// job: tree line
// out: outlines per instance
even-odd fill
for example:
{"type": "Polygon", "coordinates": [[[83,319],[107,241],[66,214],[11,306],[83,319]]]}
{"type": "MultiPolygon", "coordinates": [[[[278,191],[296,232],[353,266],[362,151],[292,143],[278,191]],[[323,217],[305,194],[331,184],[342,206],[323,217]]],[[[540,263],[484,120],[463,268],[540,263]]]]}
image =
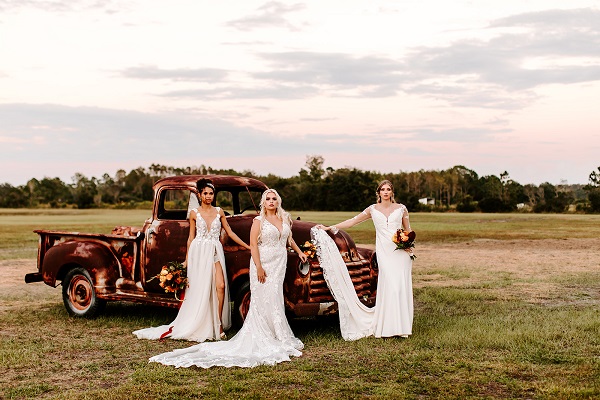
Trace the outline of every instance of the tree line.
{"type": "Polygon", "coordinates": [[[296,176],[285,178],[272,174],[261,176],[249,170],[242,171],[215,169],[204,166],[183,168],[154,164],[147,168],[139,167],[128,172],[122,169],[113,176],[106,173],[100,178],[89,178],[79,172],[75,174],[69,184],[58,178],[31,179],[23,186],[13,186],[7,183],[0,184],[0,208],[43,207],[59,208],[64,207],[88,208],[101,207],[130,208],[149,208],[153,200],[153,184],[159,179],[171,175],[206,174],[242,175],[259,179],[270,187],[277,189],[283,198],[285,208],[292,210],[354,211],[363,209],[374,202],[376,185],[383,179],[389,179],[394,185],[396,200],[404,204],[412,211],[505,212],[520,211],[561,213],[569,211],[588,212],[600,212],[600,169],[590,172],[588,185],[553,184],[546,182],[538,186],[531,184],[522,185],[510,178],[508,172],[480,177],[475,171],[460,165],[444,170],[421,170],[412,172],[382,173],[346,167],[337,169],[326,167],[322,155],[307,156],[306,163],[296,176]]]}

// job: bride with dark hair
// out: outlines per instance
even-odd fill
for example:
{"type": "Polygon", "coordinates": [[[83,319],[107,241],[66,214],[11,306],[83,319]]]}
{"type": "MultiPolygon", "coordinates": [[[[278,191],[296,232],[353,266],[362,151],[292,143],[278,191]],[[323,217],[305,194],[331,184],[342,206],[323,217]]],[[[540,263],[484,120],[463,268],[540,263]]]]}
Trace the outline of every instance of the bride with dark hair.
{"type": "Polygon", "coordinates": [[[216,190],[210,180],[202,179],[196,183],[201,202],[200,206],[191,210],[189,217],[190,227],[185,264],[187,265],[188,287],[185,292],[185,296],[175,320],[167,325],[137,330],[132,333],[141,339],[161,339],[166,337],[200,342],[216,339],[226,339],[225,331],[231,326],[231,315],[223,248],[220,242],[221,229],[225,229],[230,238],[245,248],[250,249],[249,245],[242,241],[231,229],[221,208],[212,206],[216,190]]]}
{"type": "Polygon", "coordinates": [[[287,263],[287,244],[297,253],[300,259],[305,262],[306,256],[293,241],[291,227],[292,222],[289,215],[281,206],[281,199],[275,190],[267,189],[262,196],[260,205],[261,209],[260,215],[255,218],[251,227],[250,240],[251,247],[250,278],[251,299],[248,313],[240,331],[228,341],[202,343],[186,348],[176,350],[151,357],[150,361],[178,367],[187,367],[196,366],[204,368],[223,366],[253,367],[259,365],[273,365],[280,362],[289,361],[291,356],[300,356],[304,344],[295,337],[287,321],[284,308],[283,285],[287,263]]]}

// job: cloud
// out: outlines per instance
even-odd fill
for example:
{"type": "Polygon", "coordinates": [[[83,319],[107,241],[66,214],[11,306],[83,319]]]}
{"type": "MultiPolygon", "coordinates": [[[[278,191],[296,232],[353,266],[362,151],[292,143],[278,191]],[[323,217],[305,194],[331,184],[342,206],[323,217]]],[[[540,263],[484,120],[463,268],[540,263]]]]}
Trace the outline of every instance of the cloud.
{"type": "Polygon", "coordinates": [[[229,74],[229,71],[223,69],[209,68],[198,68],[194,69],[190,68],[172,69],[162,69],[155,66],[149,66],[130,67],[120,72],[124,77],[138,79],[168,79],[174,81],[202,81],[210,83],[225,80],[229,74]]]}
{"type": "Polygon", "coordinates": [[[131,1],[117,0],[105,0],[101,1],[93,0],[73,0],[69,1],[59,0],[0,0],[0,11],[19,11],[23,9],[35,9],[50,12],[77,12],[89,10],[101,10],[111,14],[123,9],[129,5],[131,1]]]}
{"type": "Polygon", "coordinates": [[[390,58],[375,56],[364,56],[358,57],[340,53],[292,52],[283,52],[279,53],[263,53],[259,55],[267,62],[272,71],[253,73],[254,78],[290,82],[307,82],[318,84],[330,85],[336,87],[350,87],[370,85],[381,86],[392,85],[396,88],[399,83],[406,80],[403,73],[405,69],[403,63],[390,58]]]}
{"type": "MultiPolygon", "coordinates": [[[[324,95],[332,97],[367,97],[372,98],[393,96],[397,94],[400,84],[406,80],[403,64],[391,59],[373,56],[355,57],[350,55],[337,53],[301,52],[286,52],[282,53],[261,53],[260,56],[267,64],[265,72],[249,73],[253,81],[245,87],[230,84],[226,80],[214,83],[214,88],[199,88],[165,92],[163,96],[174,97],[186,97],[224,99],[263,99],[267,98],[278,99],[301,99],[324,95]]],[[[174,70],[167,73],[153,71],[143,74],[146,78],[159,77],[167,75],[174,80],[185,80],[186,75],[174,70]]],[[[133,73],[131,77],[141,77],[140,73],[133,73]]]]}
{"type": "Polygon", "coordinates": [[[268,140],[269,134],[250,129],[240,128],[226,122],[207,118],[196,118],[192,115],[172,113],[166,114],[155,114],[88,107],[73,107],[45,104],[38,105],[16,104],[0,105],[0,118],[3,122],[0,132],[0,136],[6,144],[14,143],[14,146],[4,145],[0,151],[3,159],[17,159],[23,157],[42,157],[57,161],[67,159],[83,161],[116,160],[123,158],[151,159],[155,156],[166,156],[191,155],[206,148],[223,149],[222,145],[226,145],[227,150],[233,154],[244,154],[247,144],[261,140],[268,140]],[[28,144],[27,148],[21,148],[14,141],[15,137],[28,144]],[[44,137],[44,143],[32,143],[32,137],[44,137]]]}
{"type": "MultiPolygon", "coordinates": [[[[249,78],[244,86],[229,80],[232,72],[218,69],[206,68],[164,70],[153,66],[129,68],[122,73],[128,77],[143,79],[170,79],[176,81],[201,81],[211,86],[165,92],[162,96],[215,99],[304,99],[314,97],[350,97],[373,98],[392,97],[401,92],[442,100],[453,106],[507,110],[522,109],[538,99],[535,88],[551,84],[575,84],[600,80],[600,57],[597,51],[600,46],[600,11],[592,9],[552,10],[514,15],[492,21],[486,29],[493,36],[488,39],[461,39],[442,46],[423,46],[412,48],[401,59],[383,55],[367,55],[357,56],[349,54],[306,51],[264,52],[255,54],[265,63],[261,72],[235,72],[249,78]]],[[[280,21],[286,14],[303,9],[300,5],[287,6],[280,3],[271,2],[258,9],[260,17],[244,19],[247,28],[280,21]]]]}
{"type": "Polygon", "coordinates": [[[281,2],[271,1],[259,7],[254,15],[245,17],[228,22],[227,25],[236,29],[244,31],[249,31],[262,28],[272,28],[274,27],[285,28],[294,32],[300,29],[287,20],[286,15],[294,12],[301,11],[307,7],[303,4],[299,3],[287,5],[287,4],[281,2]]]}
{"type": "Polygon", "coordinates": [[[391,127],[362,134],[346,134],[342,136],[323,133],[311,135],[307,136],[308,141],[318,141],[322,143],[334,143],[339,144],[345,142],[354,144],[352,151],[361,153],[397,151],[397,146],[427,142],[434,142],[441,143],[445,142],[460,143],[480,143],[493,141],[499,136],[513,131],[505,128],[483,128],[461,127],[454,128],[443,126],[420,126],[418,127],[391,127]]]}
{"type": "Polygon", "coordinates": [[[491,27],[512,27],[516,26],[520,27],[527,26],[545,30],[548,31],[569,29],[598,31],[600,24],[600,11],[596,9],[583,8],[581,9],[574,9],[546,10],[519,14],[497,19],[493,21],[488,25],[491,27]]]}
{"type": "Polygon", "coordinates": [[[478,106],[507,109],[524,107],[537,97],[529,91],[539,86],[551,84],[569,84],[595,81],[600,80],[600,58],[597,50],[600,46],[600,11],[592,9],[553,10],[515,15],[493,21],[487,29],[499,32],[490,40],[461,39],[444,46],[414,48],[405,60],[410,70],[417,71],[421,81],[403,87],[409,92],[442,98],[456,106],[478,106]],[[528,61],[538,61],[536,65],[528,66],[528,61]],[[436,84],[424,83],[428,80],[437,80],[436,84]],[[506,32],[506,27],[514,30],[506,32]],[[518,99],[514,103],[515,93],[518,99]],[[520,28],[518,33],[513,28],[520,28]],[[582,60],[588,65],[581,65],[582,60]]]}
{"type": "Polygon", "coordinates": [[[301,99],[313,97],[319,93],[319,88],[312,86],[299,84],[294,85],[266,84],[253,87],[232,86],[226,85],[219,87],[208,89],[199,88],[195,89],[186,89],[167,92],[161,95],[167,97],[185,98],[210,99],[218,99],[222,100],[229,99],[273,99],[286,100],[301,99]]]}

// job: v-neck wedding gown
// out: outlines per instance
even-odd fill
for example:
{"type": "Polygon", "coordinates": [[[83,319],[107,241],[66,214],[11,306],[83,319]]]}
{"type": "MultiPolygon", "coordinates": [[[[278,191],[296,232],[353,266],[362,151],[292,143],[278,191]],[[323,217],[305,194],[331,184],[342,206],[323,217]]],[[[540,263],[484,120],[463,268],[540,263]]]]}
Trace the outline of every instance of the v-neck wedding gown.
{"type": "Polygon", "coordinates": [[[392,240],[393,234],[402,227],[402,218],[406,208],[403,204],[386,216],[372,205],[363,212],[372,218],[376,232],[376,254],[379,272],[376,302],[374,308],[369,308],[360,302],[357,296],[346,266],[334,242],[325,231],[315,228],[311,228],[311,235],[316,242],[319,261],[329,288],[338,304],[341,334],[345,340],[355,340],[366,336],[385,337],[412,335],[413,318],[412,261],[408,253],[397,249],[392,240]]]}
{"type": "Polygon", "coordinates": [[[273,365],[280,362],[289,361],[291,356],[302,356],[303,343],[295,337],[287,321],[284,308],[283,285],[287,262],[287,241],[291,233],[290,225],[284,223],[281,231],[265,219],[261,225],[261,234],[258,247],[262,266],[267,274],[265,283],[258,282],[256,266],[253,261],[250,262],[250,280],[251,298],[249,310],[243,326],[237,334],[227,341],[201,343],[187,348],[176,350],[151,357],[150,361],[178,367],[189,367],[194,366],[209,368],[215,366],[236,367],[254,367],[260,365],[273,365]]]}
{"type": "Polygon", "coordinates": [[[220,323],[218,313],[218,299],[216,289],[215,262],[220,261],[226,286],[224,304],[222,315],[223,329],[228,329],[231,325],[231,313],[229,305],[229,291],[227,285],[227,276],[223,248],[220,242],[221,224],[219,207],[217,207],[217,214],[209,226],[196,208],[196,235],[188,250],[187,265],[188,286],[177,316],[173,322],[167,325],[142,329],[133,332],[139,339],[157,339],[164,337],[200,342],[220,339],[220,323]]]}

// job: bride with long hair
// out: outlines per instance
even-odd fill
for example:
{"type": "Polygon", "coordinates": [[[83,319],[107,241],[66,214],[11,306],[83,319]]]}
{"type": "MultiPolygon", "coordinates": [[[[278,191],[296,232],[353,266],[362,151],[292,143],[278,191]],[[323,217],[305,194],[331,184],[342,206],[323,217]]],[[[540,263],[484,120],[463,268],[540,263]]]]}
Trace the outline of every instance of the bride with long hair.
{"type": "Polygon", "coordinates": [[[412,263],[414,255],[411,249],[398,251],[392,239],[395,233],[401,229],[408,234],[412,231],[406,206],[395,202],[393,184],[388,180],[384,180],[378,186],[376,192],[377,202],[352,218],[330,226],[318,225],[310,231],[317,243],[317,254],[328,285],[338,304],[339,308],[342,336],[347,340],[355,340],[365,336],[386,337],[407,337],[412,334],[413,316],[412,263]],[[347,229],[370,218],[373,220],[376,232],[376,254],[379,271],[376,302],[374,308],[367,308],[358,299],[344,263],[333,241],[324,231],[331,231],[334,235],[341,229],[347,229]]]}

